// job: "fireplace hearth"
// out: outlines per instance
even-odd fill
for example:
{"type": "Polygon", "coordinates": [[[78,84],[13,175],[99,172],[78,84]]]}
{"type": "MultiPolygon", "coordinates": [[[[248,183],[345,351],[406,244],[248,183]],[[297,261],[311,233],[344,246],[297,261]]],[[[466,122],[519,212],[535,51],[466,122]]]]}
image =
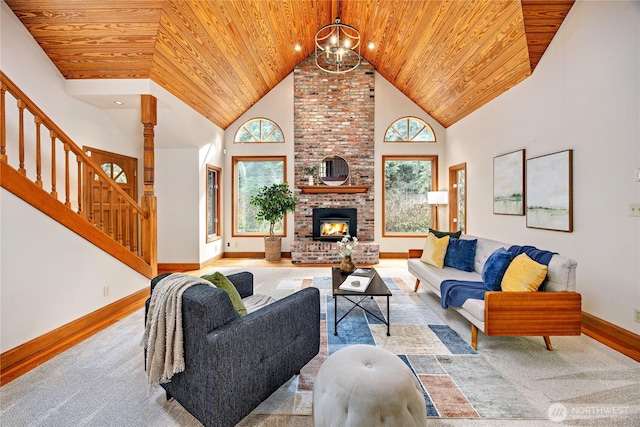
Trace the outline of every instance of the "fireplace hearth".
{"type": "Polygon", "coordinates": [[[312,212],[313,222],[312,226],[313,240],[326,241],[339,241],[346,235],[353,237],[357,237],[357,209],[353,208],[314,208],[312,212]]]}

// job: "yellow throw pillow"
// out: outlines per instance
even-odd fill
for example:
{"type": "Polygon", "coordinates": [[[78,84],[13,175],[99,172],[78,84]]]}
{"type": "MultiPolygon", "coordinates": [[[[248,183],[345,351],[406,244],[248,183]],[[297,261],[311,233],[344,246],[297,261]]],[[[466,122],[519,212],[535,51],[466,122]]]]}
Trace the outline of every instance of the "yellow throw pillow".
{"type": "Polygon", "coordinates": [[[537,291],[539,287],[545,279],[547,272],[547,266],[533,261],[527,254],[522,253],[513,259],[510,264],[505,273],[501,283],[501,290],[507,292],[533,292],[537,291]]]}
{"type": "Polygon", "coordinates": [[[423,251],[421,261],[439,268],[443,268],[444,260],[449,242],[450,236],[445,236],[441,238],[437,238],[432,232],[427,237],[423,251]]]}

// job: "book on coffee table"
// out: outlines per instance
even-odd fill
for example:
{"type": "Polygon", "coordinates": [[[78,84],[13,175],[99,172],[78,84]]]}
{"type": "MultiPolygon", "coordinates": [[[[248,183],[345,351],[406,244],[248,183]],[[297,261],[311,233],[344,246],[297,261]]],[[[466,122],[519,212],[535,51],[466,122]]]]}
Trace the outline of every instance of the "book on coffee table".
{"type": "Polygon", "coordinates": [[[339,286],[339,289],[342,290],[360,292],[365,292],[372,278],[375,273],[368,275],[361,275],[354,272],[346,278],[344,282],[339,286]]]}
{"type": "Polygon", "coordinates": [[[350,274],[353,276],[364,276],[372,279],[376,272],[375,269],[371,268],[358,268],[350,274]]]}

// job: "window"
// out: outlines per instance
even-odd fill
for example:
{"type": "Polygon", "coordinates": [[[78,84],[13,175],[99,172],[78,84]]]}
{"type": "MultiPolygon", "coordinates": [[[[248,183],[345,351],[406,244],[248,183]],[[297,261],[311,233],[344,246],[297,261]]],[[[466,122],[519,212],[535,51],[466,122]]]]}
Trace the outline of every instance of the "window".
{"type": "MultiPolygon", "coordinates": [[[[127,183],[128,181],[126,174],[122,168],[117,164],[109,162],[108,163],[104,163],[100,166],[103,171],[111,178],[118,183],[127,183]]],[[[94,178],[95,180],[99,180],[97,173],[94,178]]]]}
{"type": "Polygon", "coordinates": [[[419,118],[413,117],[403,117],[392,124],[385,133],[384,142],[436,142],[435,134],[431,126],[419,118]]]}
{"type": "Polygon", "coordinates": [[[449,231],[460,231],[467,235],[466,224],[466,163],[465,163],[449,167],[449,190],[451,198],[454,202],[449,208],[449,231]]]}
{"type": "Polygon", "coordinates": [[[383,156],[383,236],[411,236],[428,235],[428,229],[433,225],[433,207],[427,203],[427,192],[437,188],[437,156],[383,156]]]}
{"type": "Polygon", "coordinates": [[[207,232],[207,243],[220,238],[220,200],[220,169],[207,164],[206,188],[207,190],[206,210],[207,232]]]}
{"type": "Polygon", "coordinates": [[[234,138],[234,143],[280,143],[284,142],[284,138],[283,133],[279,126],[271,120],[263,118],[256,118],[245,122],[237,131],[234,138]]]}
{"type": "MultiPolygon", "coordinates": [[[[264,221],[257,221],[255,217],[256,207],[249,205],[250,197],[255,194],[264,186],[269,186],[275,183],[285,183],[286,157],[282,156],[263,157],[233,157],[232,163],[233,185],[233,236],[265,236],[269,234],[269,224],[264,221]]],[[[276,235],[284,236],[284,219],[280,224],[276,224],[274,231],[276,235]]]]}

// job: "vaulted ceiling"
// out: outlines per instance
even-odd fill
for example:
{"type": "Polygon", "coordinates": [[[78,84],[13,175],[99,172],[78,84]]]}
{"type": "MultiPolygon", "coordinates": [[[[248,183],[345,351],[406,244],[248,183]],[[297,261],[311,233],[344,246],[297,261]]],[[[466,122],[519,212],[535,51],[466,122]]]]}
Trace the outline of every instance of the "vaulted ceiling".
{"type": "Polygon", "coordinates": [[[314,52],[314,35],[319,28],[334,21],[337,13],[343,22],[355,27],[362,33],[362,55],[378,72],[442,125],[448,127],[520,82],[531,74],[575,0],[341,0],[188,0],[5,0],[66,79],[151,79],[219,126],[224,129],[291,73],[298,63],[314,52]],[[370,51],[366,46],[370,40],[376,44],[370,51]],[[293,49],[297,42],[303,47],[299,52],[293,49]]]}

